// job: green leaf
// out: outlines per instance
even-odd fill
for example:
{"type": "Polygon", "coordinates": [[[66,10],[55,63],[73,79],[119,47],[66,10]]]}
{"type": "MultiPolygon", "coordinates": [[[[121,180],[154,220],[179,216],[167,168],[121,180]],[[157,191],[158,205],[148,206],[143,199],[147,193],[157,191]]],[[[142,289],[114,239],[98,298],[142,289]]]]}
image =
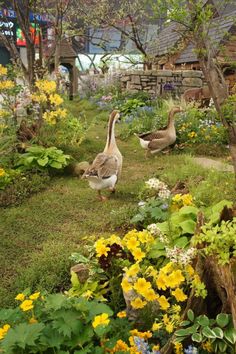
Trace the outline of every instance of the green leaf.
{"type": "Polygon", "coordinates": [[[185,233],[190,234],[194,234],[196,226],[196,222],[190,219],[185,221],[184,221],[179,224],[179,225],[182,229],[184,234],[185,233]]]}
{"type": "Polygon", "coordinates": [[[38,323],[32,324],[20,323],[22,324],[17,325],[13,328],[10,329],[7,334],[4,338],[2,344],[2,346],[6,353],[10,353],[11,352],[11,348],[16,347],[24,349],[28,347],[36,346],[36,341],[39,337],[43,330],[44,326],[42,323],[38,323]]]}
{"type": "Polygon", "coordinates": [[[213,328],[212,330],[217,338],[223,339],[224,334],[222,329],[218,327],[213,328]]]}
{"type": "Polygon", "coordinates": [[[95,329],[94,327],[94,331],[100,338],[103,337],[104,337],[104,336],[108,331],[109,333],[110,327],[106,325],[98,325],[95,329]]]}
{"type": "Polygon", "coordinates": [[[225,354],[227,350],[228,345],[226,345],[228,344],[222,341],[219,341],[218,343],[218,347],[220,352],[225,354]]]}
{"type": "Polygon", "coordinates": [[[95,301],[89,304],[90,305],[89,314],[89,318],[92,319],[97,315],[104,313],[106,313],[110,316],[114,315],[113,314],[113,312],[110,308],[110,307],[105,304],[96,302],[95,301]]]}
{"type": "Polygon", "coordinates": [[[217,337],[215,333],[207,326],[208,327],[204,327],[202,331],[202,333],[205,337],[209,338],[214,339],[217,337]]]}
{"type": "Polygon", "coordinates": [[[195,216],[196,214],[197,216],[198,210],[196,207],[190,206],[186,206],[182,207],[179,211],[179,214],[182,215],[187,215],[191,214],[195,216]]]}
{"type": "Polygon", "coordinates": [[[203,338],[201,334],[199,333],[194,333],[191,337],[191,339],[195,342],[201,343],[203,338]]]}
{"type": "Polygon", "coordinates": [[[186,320],[184,322],[183,320],[180,324],[181,327],[183,327],[188,325],[192,322],[186,320]]]}
{"type": "Polygon", "coordinates": [[[54,161],[50,163],[50,165],[52,168],[61,169],[63,165],[61,163],[54,161]]]}
{"type": "Polygon", "coordinates": [[[216,319],[216,323],[222,328],[223,328],[228,325],[230,319],[228,314],[222,313],[221,313],[217,315],[216,319]]]}
{"type": "Polygon", "coordinates": [[[185,248],[189,243],[189,241],[187,237],[183,236],[183,237],[178,238],[174,240],[175,247],[176,246],[181,248],[185,248]]]}
{"type": "Polygon", "coordinates": [[[49,160],[48,157],[43,157],[45,158],[41,158],[37,160],[37,163],[41,166],[43,167],[46,166],[49,160]]]}
{"type": "Polygon", "coordinates": [[[47,296],[45,306],[46,308],[51,309],[54,311],[59,309],[64,306],[68,301],[68,297],[67,299],[64,295],[57,293],[59,294],[52,294],[47,296]]]}
{"type": "Polygon", "coordinates": [[[195,317],[194,314],[194,313],[190,308],[187,313],[187,316],[189,320],[193,322],[195,317]]]}
{"type": "Polygon", "coordinates": [[[200,315],[202,316],[198,316],[197,319],[197,324],[198,322],[201,326],[206,327],[204,326],[209,326],[210,322],[208,317],[204,315],[200,315]]]}
{"type": "Polygon", "coordinates": [[[229,328],[225,330],[224,333],[224,338],[232,344],[235,344],[236,342],[236,329],[234,328],[229,328]]]}

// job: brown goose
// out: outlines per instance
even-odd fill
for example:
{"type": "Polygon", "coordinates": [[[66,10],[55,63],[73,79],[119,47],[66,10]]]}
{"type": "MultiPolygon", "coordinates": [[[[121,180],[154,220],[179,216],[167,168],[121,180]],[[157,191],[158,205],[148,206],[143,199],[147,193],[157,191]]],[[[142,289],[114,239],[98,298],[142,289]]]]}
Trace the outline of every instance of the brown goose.
{"type": "Polygon", "coordinates": [[[140,145],[146,150],[151,152],[151,154],[154,154],[173,144],[176,140],[176,132],[174,122],[174,117],[176,113],[181,112],[183,111],[181,107],[175,106],[170,111],[168,117],[168,124],[166,128],[162,130],[157,130],[157,131],[140,134],[137,134],[138,137],[140,141],[140,145]]]}
{"type": "Polygon", "coordinates": [[[114,110],[110,115],[108,125],[107,141],[103,152],[98,154],[94,160],[92,164],[84,173],[83,178],[88,179],[90,187],[98,191],[99,200],[103,201],[107,199],[107,198],[101,195],[101,190],[107,188],[114,192],[115,190],[115,186],[121,173],[122,168],[122,164],[123,158],[117,146],[115,136],[115,122],[119,119],[120,115],[118,111],[114,110]]]}

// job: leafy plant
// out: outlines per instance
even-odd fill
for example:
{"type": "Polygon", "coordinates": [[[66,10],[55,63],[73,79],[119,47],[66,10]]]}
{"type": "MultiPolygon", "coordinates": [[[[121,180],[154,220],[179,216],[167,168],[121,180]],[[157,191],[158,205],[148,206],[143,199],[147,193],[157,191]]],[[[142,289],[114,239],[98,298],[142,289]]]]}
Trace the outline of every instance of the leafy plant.
{"type": "Polygon", "coordinates": [[[229,263],[231,258],[236,256],[236,218],[232,219],[234,220],[228,222],[222,221],[221,225],[217,225],[213,227],[211,225],[207,225],[202,227],[202,231],[200,235],[195,236],[194,243],[196,244],[200,244],[204,245],[203,252],[207,255],[213,256],[217,258],[218,263],[222,265],[229,263]]]}
{"type": "Polygon", "coordinates": [[[152,198],[151,198],[144,202],[138,207],[138,211],[136,215],[131,219],[131,223],[132,223],[139,226],[140,227],[146,227],[150,224],[157,222],[161,222],[166,220],[168,216],[168,205],[164,203],[164,201],[160,199],[152,198]]]}
{"type": "Polygon", "coordinates": [[[124,331],[124,324],[128,333],[129,327],[127,319],[118,319],[114,320],[109,318],[113,313],[109,306],[95,301],[88,301],[84,298],[69,298],[61,294],[43,296],[38,292],[30,295],[27,291],[18,295],[15,300],[20,301],[20,306],[14,309],[4,309],[0,310],[0,315],[2,327],[0,331],[2,338],[0,342],[0,351],[7,354],[32,353],[68,353],[85,354],[94,353],[101,354],[105,352],[100,341],[105,335],[112,339],[106,343],[108,346],[113,347],[124,331]]]}
{"type": "Polygon", "coordinates": [[[145,102],[137,98],[129,99],[124,103],[123,104],[120,108],[121,113],[125,116],[127,115],[138,108],[141,107],[145,106],[145,102]]]}
{"type": "Polygon", "coordinates": [[[210,319],[205,315],[195,316],[192,310],[188,310],[187,319],[180,324],[182,328],[176,331],[175,335],[180,342],[190,337],[193,342],[198,343],[199,347],[203,348],[208,342],[214,353],[225,353],[231,354],[235,353],[236,345],[236,330],[233,325],[232,320],[232,316],[225,313],[221,313],[217,315],[216,319],[210,319]]]}
{"type": "Polygon", "coordinates": [[[67,165],[70,158],[70,156],[64,154],[62,150],[60,150],[55,147],[51,147],[47,148],[40,146],[32,146],[27,148],[25,153],[22,155],[17,164],[21,169],[37,169],[42,170],[48,168],[61,169],[67,165]]]}

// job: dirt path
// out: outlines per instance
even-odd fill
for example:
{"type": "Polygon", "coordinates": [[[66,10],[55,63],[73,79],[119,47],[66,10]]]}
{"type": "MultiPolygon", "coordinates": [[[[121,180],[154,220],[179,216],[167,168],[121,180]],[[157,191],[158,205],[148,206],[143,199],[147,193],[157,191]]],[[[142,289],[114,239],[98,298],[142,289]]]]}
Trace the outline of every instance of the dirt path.
{"type": "Polygon", "coordinates": [[[193,160],[198,164],[205,168],[212,168],[220,171],[227,172],[234,172],[233,166],[232,165],[228,165],[220,161],[214,160],[209,158],[201,157],[195,157],[193,160]]]}

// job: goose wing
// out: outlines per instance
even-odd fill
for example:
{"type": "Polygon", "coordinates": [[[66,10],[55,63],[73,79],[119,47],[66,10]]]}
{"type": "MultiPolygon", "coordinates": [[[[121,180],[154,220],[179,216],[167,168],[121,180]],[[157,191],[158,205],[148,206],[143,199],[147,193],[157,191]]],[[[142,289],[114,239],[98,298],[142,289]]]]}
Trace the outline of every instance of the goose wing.
{"type": "Polygon", "coordinates": [[[157,150],[161,149],[160,150],[164,148],[169,145],[168,139],[162,138],[158,139],[154,139],[148,144],[148,148],[151,150],[157,150]]]}
{"type": "Polygon", "coordinates": [[[139,134],[138,137],[146,141],[151,141],[155,139],[159,139],[164,137],[166,135],[166,131],[164,130],[160,130],[160,131],[144,133],[143,134],[139,134]]]}
{"type": "Polygon", "coordinates": [[[92,176],[96,176],[100,178],[107,178],[113,175],[117,175],[118,171],[118,161],[117,157],[113,155],[108,155],[103,153],[99,153],[96,157],[91,166],[87,169],[85,173],[85,177],[92,176]]]}

